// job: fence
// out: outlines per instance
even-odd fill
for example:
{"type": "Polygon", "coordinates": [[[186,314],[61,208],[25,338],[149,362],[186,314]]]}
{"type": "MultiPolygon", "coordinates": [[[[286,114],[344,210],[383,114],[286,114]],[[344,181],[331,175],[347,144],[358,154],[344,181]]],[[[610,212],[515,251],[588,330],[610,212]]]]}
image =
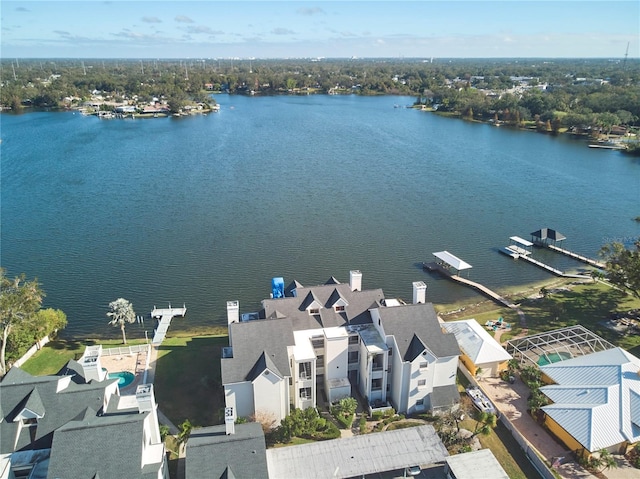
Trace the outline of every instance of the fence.
{"type": "Polygon", "coordinates": [[[148,350],[149,346],[148,344],[143,344],[141,345],[135,345],[123,347],[103,348],[101,353],[103,356],[122,355],[128,355],[140,352],[144,352],[148,350]]]}
{"type": "MultiPolygon", "coordinates": [[[[526,455],[529,460],[544,479],[556,479],[554,475],[544,460],[540,458],[536,451],[528,441],[517,429],[514,425],[504,414],[500,414],[499,420],[504,424],[526,455]]],[[[479,386],[479,385],[475,378],[471,375],[463,364],[459,363],[459,370],[470,382],[473,386],[479,386]]]]}
{"type": "Polygon", "coordinates": [[[49,335],[45,337],[38,341],[20,358],[11,364],[10,367],[14,366],[16,367],[20,367],[39,350],[50,341],[49,335]]]}

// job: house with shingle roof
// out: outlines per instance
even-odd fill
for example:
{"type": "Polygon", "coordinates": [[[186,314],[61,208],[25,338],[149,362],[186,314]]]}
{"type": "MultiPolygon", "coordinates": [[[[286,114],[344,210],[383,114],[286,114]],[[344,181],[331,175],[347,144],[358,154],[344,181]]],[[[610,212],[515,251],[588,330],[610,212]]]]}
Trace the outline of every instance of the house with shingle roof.
{"type": "Polygon", "coordinates": [[[408,305],[394,299],[386,300],[382,289],[362,290],[362,272],[351,271],[348,285],[332,277],[324,284],[307,288],[297,281],[275,291],[271,298],[262,300],[262,310],[240,315],[238,301],[227,302],[229,346],[223,350],[221,369],[227,407],[233,408],[238,417],[266,416],[272,418],[276,424],[289,414],[291,406],[301,409],[315,407],[324,396],[331,403],[350,395],[356,390],[367,399],[371,408],[392,406],[401,413],[450,407],[460,401],[455,382],[459,349],[454,336],[442,331],[432,304],[425,302],[426,285],[421,282],[414,283],[414,304],[408,305]]]}
{"type": "Polygon", "coordinates": [[[240,478],[267,479],[269,475],[267,465],[265,437],[260,423],[252,423],[238,424],[233,427],[233,433],[230,433],[225,425],[197,428],[192,431],[186,446],[186,458],[185,475],[187,479],[219,479],[240,478]]]}
{"type": "MultiPolygon", "coordinates": [[[[16,477],[47,478],[107,479],[112,478],[168,479],[164,445],[160,438],[157,408],[152,385],[139,385],[135,395],[120,396],[116,379],[94,380],[87,381],[68,367],[62,369],[72,373],[37,377],[13,366],[0,382],[0,479],[16,477]]],[[[82,363],[74,362],[74,368],[82,363]]]]}
{"type": "Polygon", "coordinates": [[[545,415],[545,425],[573,451],[579,451],[586,455],[605,449],[613,453],[624,452],[627,446],[640,441],[640,359],[621,348],[613,348],[553,363],[540,368],[546,382],[553,383],[539,388],[552,403],[541,408],[545,415]]]}

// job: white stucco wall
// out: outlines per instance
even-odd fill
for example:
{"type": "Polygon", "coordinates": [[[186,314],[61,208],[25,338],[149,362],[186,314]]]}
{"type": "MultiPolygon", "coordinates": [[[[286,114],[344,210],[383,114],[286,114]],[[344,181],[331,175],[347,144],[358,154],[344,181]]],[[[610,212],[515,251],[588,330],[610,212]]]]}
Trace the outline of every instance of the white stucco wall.
{"type": "Polygon", "coordinates": [[[455,384],[458,364],[458,356],[451,356],[453,357],[442,358],[438,358],[434,366],[433,385],[434,387],[455,384]]]}
{"type": "Polygon", "coordinates": [[[224,386],[225,392],[225,403],[226,407],[233,407],[237,417],[241,417],[250,418],[254,413],[254,391],[252,383],[248,382],[238,383],[228,384],[224,386]]]}
{"type": "Polygon", "coordinates": [[[286,392],[288,388],[288,383],[276,374],[266,369],[261,375],[254,379],[253,384],[254,410],[256,414],[263,412],[269,416],[273,415],[277,425],[286,416],[287,412],[288,398],[286,392]]]}
{"type": "Polygon", "coordinates": [[[325,343],[325,360],[326,364],[325,371],[325,379],[336,379],[348,377],[348,336],[344,337],[336,338],[331,338],[327,337],[325,343]]]}

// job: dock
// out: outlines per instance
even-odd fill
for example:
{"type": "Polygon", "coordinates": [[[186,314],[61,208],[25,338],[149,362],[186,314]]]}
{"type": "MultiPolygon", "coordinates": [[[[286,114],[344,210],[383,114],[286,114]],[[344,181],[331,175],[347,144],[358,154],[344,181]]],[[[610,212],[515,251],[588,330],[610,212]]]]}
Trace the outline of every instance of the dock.
{"type": "Polygon", "coordinates": [[[531,233],[532,240],[536,246],[545,247],[554,251],[565,255],[600,269],[604,269],[605,267],[604,263],[598,261],[560,247],[559,244],[567,238],[557,231],[550,228],[543,228],[531,233]]]}
{"type": "Polygon", "coordinates": [[[151,317],[158,320],[158,324],[154,332],[154,336],[152,341],[152,345],[160,345],[163,341],[173,318],[177,316],[184,317],[187,309],[185,305],[181,308],[172,308],[169,303],[169,308],[159,309],[154,306],[153,310],[151,312],[151,317]]]}
{"type": "Polygon", "coordinates": [[[605,269],[605,264],[596,260],[587,257],[563,248],[551,244],[547,244],[544,246],[552,250],[570,257],[600,269],[605,269]]]}
{"type": "Polygon", "coordinates": [[[438,272],[444,276],[454,281],[471,287],[500,304],[510,308],[517,309],[517,306],[490,289],[481,284],[462,277],[456,274],[452,274],[452,272],[436,262],[432,262],[430,263],[423,263],[423,269],[434,272],[438,272]]]}

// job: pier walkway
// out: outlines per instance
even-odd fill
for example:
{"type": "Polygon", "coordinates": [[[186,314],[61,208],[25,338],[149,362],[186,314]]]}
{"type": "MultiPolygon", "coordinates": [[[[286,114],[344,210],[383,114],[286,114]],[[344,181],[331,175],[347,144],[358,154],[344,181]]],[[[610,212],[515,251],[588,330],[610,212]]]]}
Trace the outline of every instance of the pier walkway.
{"type": "Polygon", "coordinates": [[[432,271],[436,271],[440,273],[444,276],[454,281],[471,287],[492,299],[502,305],[510,308],[517,309],[517,306],[490,289],[481,284],[462,277],[459,275],[455,275],[450,271],[439,264],[435,262],[430,263],[423,263],[423,268],[432,271]]]}
{"type": "Polygon", "coordinates": [[[179,308],[172,308],[169,303],[169,308],[159,309],[154,306],[154,308],[151,312],[151,317],[159,320],[158,324],[155,330],[152,345],[160,345],[163,341],[173,318],[177,316],[184,317],[186,313],[186,306],[179,308]]]}
{"type": "Polygon", "coordinates": [[[550,249],[575,259],[583,262],[600,269],[605,269],[605,264],[601,262],[584,256],[566,249],[561,248],[557,246],[550,244],[546,244],[545,246],[550,249]]]}

